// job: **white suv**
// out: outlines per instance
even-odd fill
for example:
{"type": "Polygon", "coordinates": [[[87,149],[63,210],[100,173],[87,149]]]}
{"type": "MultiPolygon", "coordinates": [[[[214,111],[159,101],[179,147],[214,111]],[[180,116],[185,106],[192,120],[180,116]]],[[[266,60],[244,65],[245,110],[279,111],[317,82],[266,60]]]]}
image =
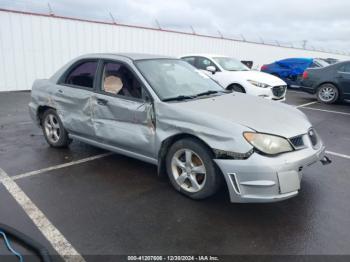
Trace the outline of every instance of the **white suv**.
{"type": "Polygon", "coordinates": [[[258,71],[251,70],[239,61],[233,58],[219,55],[188,55],[180,57],[201,71],[205,72],[213,79],[226,89],[249,94],[273,100],[284,101],[287,87],[287,84],[279,78],[269,74],[258,71]]]}

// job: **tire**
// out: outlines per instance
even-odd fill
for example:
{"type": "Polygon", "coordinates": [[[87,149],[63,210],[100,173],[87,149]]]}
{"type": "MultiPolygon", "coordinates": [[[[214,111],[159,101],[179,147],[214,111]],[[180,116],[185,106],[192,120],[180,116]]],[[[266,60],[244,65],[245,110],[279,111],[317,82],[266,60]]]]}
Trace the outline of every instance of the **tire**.
{"type": "Polygon", "coordinates": [[[227,89],[232,91],[242,93],[246,93],[245,89],[240,85],[238,84],[231,84],[227,89]]]}
{"type": "Polygon", "coordinates": [[[212,159],[213,159],[213,154],[205,145],[198,140],[191,138],[187,138],[175,142],[170,148],[166,157],[166,170],[171,183],[176,190],[193,199],[204,199],[215,194],[220,187],[222,180],[222,176],[217,170],[212,159]]]}
{"type": "Polygon", "coordinates": [[[335,85],[327,83],[320,86],[317,91],[317,100],[323,103],[330,104],[335,103],[339,98],[339,91],[337,87],[335,85]]]}
{"type": "Polygon", "coordinates": [[[54,109],[48,109],[43,113],[41,121],[41,124],[45,139],[50,146],[57,148],[67,147],[72,141],[68,136],[68,134],[63,125],[59,117],[54,109]]]}

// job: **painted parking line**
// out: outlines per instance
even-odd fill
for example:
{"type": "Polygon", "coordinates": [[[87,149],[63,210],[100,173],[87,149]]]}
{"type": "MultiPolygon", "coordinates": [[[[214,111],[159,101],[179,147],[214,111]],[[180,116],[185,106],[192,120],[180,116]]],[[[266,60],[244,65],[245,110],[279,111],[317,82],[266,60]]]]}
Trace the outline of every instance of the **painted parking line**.
{"type": "Polygon", "coordinates": [[[61,256],[64,261],[69,262],[85,262],[84,258],[81,256],[71,244],[62,234],[49,220],[44,214],[31,200],[17,184],[14,180],[9,177],[0,167],[0,182],[4,185],[7,190],[22,208],[36,226],[46,238],[59,255],[61,256]]]}
{"type": "Polygon", "coordinates": [[[350,159],[350,156],[348,155],[338,153],[330,151],[326,151],[326,153],[332,155],[348,159],[350,159]]]}
{"type": "Polygon", "coordinates": [[[315,102],[311,102],[303,104],[296,106],[296,108],[298,108],[308,106],[314,104],[318,103],[316,102],[318,101],[313,101],[315,102]]]}
{"type": "Polygon", "coordinates": [[[109,156],[113,154],[112,152],[107,152],[109,153],[105,153],[89,157],[74,161],[69,162],[62,164],[57,165],[41,169],[25,173],[13,176],[12,178],[13,180],[17,180],[23,178],[28,177],[46,172],[58,169],[75,165],[91,161],[109,156]]]}
{"type": "MultiPolygon", "coordinates": [[[[66,167],[72,166],[91,161],[103,158],[115,154],[112,152],[107,152],[109,153],[105,153],[89,157],[74,161],[45,168],[25,173],[17,175],[10,177],[15,181],[24,178],[33,176],[47,172],[54,170],[60,169],[66,167]]],[[[350,156],[343,154],[330,151],[326,151],[328,154],[336,156],[345,158],[350,159],[350,156]]],[[[1,185],[1,180],[0,183],[1,185]]]]}
{"type": "Polygon", "coordinates": [[[343,112],[339,111],[329,110],[314,108],[306,107],[302,107],[302,109],[314,110],[319,111],[331,113],[346,115],[349,115],[350,117],[350,113],[343,112]]]}

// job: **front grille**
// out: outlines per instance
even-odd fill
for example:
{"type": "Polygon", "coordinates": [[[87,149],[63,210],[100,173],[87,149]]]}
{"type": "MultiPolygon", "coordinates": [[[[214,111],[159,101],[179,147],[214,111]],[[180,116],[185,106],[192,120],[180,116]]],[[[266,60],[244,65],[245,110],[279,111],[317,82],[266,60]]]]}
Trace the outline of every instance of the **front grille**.
{"type": "Polygon", "coordinates": [[[312,127],[310,130],[309,128],[308,135],[313,146],[316,146],[318,142],[317,134],[316,133],[314,129],[312,127]]]}
{"type": "Polygon", "coordinates": [[[305,146],[304,143],[303,139],[303,135],[300,135],[289,139],[295,149],[301,148],[305,146]]]}
{"type": "Polygon", "coordinates": [[[272,88],[272,92],[274,96],[279,97],[283,96],[285,92],[287,87],[284,85],[282,86],[276,86],[272,88]]]}

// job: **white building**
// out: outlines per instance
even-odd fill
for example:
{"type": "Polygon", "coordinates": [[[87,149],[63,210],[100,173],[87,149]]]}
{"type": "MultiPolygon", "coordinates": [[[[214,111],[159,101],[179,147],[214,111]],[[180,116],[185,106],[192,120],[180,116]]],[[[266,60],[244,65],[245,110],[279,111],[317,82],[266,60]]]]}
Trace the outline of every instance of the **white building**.
{"type": "Polygon", "coordinates": [[[0,91],[30,90],[33,80],[39,78],[48,78],[60,67],[71,59],[82,54],[100,52],[135,52],[161,54],[175,56],[188,53],[212,53],[228,55],[243,60],[253,60],[256,67],[279,59],[291,57],[331,57],[341,59],[350,59],[350,56],[330,53],[246,42],[209,36],[197,35],[186,33],[124,25],[118,25],[111,23],[100,22],[15,11],[0,10],[0,91]]]}

